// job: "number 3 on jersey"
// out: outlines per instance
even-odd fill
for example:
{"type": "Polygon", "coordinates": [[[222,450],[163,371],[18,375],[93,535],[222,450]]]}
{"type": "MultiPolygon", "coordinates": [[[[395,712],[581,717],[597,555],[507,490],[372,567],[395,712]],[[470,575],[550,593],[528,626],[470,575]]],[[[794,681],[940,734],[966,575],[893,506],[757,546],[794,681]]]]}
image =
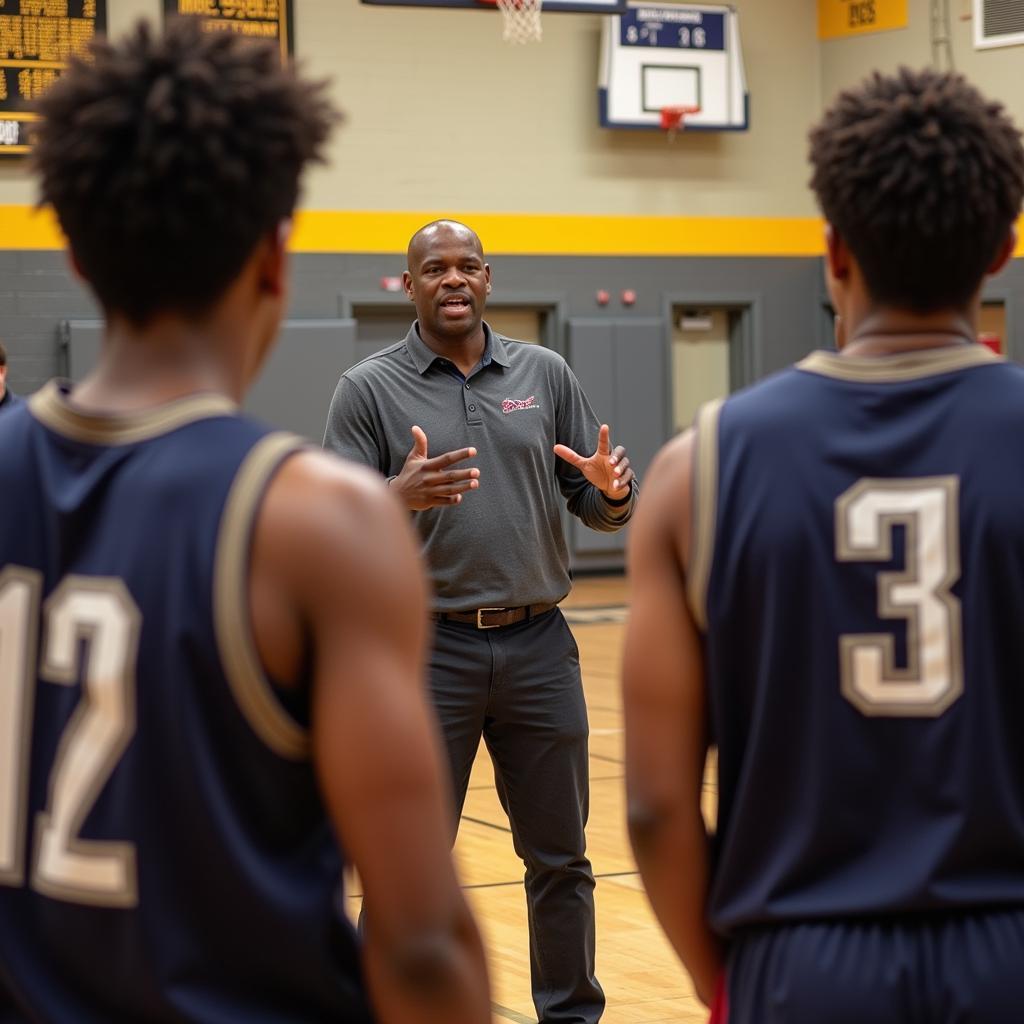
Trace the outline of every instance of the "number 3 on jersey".
{"type": "Polygon", "coordinates": [[[896,667],[894,633],[846,634],[839,638],[841,693],[866,716],[936,717],[956,701],[963,691],[963,661],[960,602],[950,591],[960,575],[959,532],[959,481],[955,475],[904,480],[864,478],[838,498],[835,505],[836,557],[840,562],[891,561],[893,527],[903,525],[905,538],[905,564],[902,571],[881,572],[878,576],[878,616],[883,619],[903,620],[906,630],[906,667],[896,667]]]}
{"type": "MultiPolygon", "coordinates": [[[[81,839],[80,829],[135,731],[135,667],[141,615],[121,580],[68,576],[53,592],[44,610],[46,641],[38,676],[56,684],[74,686],[83,667],[79,662],[85,640],[83,694],[60,739],[49,779],[47,809],[36,817],[30,883],[37,892],[69,901],[112,907],[134,906],[137,901],[135,850],[132,843],[81,839]]],[[[33,707],[36,682],[36,639],[42,578],[34,571],[9,566],[0,575],[0,884],[23,885],[33,707]]]]}

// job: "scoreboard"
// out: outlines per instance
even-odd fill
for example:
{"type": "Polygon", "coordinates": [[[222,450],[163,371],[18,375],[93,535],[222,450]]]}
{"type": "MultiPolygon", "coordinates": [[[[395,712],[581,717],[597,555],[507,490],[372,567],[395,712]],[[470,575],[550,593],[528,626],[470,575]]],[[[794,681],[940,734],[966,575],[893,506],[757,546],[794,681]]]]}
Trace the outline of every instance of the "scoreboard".
{"type": "Polygon", "coordinates": [[[38,118],[32,111],[33,102],[66,70],[70,56],[84,53],[94,36],[106,32],[107,0],[4,0],[0,5],[0,156],[23,155],[30,151],[29,126],[38,118]]]}
{"type": "Polygon", "coordinates": [[[200,17],[205,31],[230,31],[254,38],[277,40],[283,61],[293,53],[293,29],[291,0],[163,0],[165,16],[179,15],[200,17]]]}

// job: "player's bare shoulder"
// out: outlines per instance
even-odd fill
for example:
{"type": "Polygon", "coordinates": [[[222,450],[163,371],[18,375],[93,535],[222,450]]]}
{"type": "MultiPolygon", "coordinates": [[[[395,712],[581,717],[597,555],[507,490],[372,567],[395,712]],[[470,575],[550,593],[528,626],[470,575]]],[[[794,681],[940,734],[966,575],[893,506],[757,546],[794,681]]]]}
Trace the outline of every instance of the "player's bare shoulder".
{"type": "MultiPolygon", "coordinates": [[[[668,441],[657,453],[646,473],[643,500],[638,506],[634,534],[639,533],[645,542],[657,537],[658,545],[667,545],[686,567],[689,557],[692,519],[693,481],[697,435],[694,428],[689,428],[668,441]]],[[[631,547],[635,557],[636,542],[631,547]]]]}
{"type": "Polygon", "coordinates": [[[656,466],[663,472],[678,474],[687,470],[692,462],[695,438],[696,434],[694,428],[690,427],[676,435],[663,445],[652,464],[652,468],[656,466]]]}
{"type": "Polygon", "coordinates": [[[254,555],[264,563],[257,570],[268,569],[304,603],[320,600],[353,604],[369,600],[376,590],[404,591],[421,587],[414,542],[408,516],[377,473],[320,450],[304,449],[285,461],[269,485],[259,517],[254,555]]]}
{"type": "Polygon", "coordinates": [[[388,493],[386,482],[377,473],[351,461],[318,449],[309,448],[297,453],[282,466],[267,497],[288,505],[295,518],[314,526],[321,515],[327,516],[336,525],[365,525],[366,519],[378,515],[387,516],[394,511],[396,504],[388,493]]]}
{"type": "Polygon", "coordinates": [[[674,437],[661,447],[651,464],[645,478],[647,482],[644,493],[644,504],[650,502],[649,490],[653,489],[656,500],[659,496],[671,503],[687,503],[692,490],[692,476],[694,464],[696,443],[696,432],[694,428],[689,428],[674,437]]]}

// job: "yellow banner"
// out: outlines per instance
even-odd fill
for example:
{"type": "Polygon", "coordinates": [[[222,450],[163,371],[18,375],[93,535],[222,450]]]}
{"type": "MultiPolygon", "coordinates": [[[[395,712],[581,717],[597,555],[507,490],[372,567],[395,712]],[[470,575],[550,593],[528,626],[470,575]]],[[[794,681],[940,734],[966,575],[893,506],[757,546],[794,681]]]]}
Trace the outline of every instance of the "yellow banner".
{"type": "Polygon", "coordinates": [[[818,34],[820,39],[840,38],[878,31],[905,28],[908,24],[908,0],[818,0],[818,34]]]}

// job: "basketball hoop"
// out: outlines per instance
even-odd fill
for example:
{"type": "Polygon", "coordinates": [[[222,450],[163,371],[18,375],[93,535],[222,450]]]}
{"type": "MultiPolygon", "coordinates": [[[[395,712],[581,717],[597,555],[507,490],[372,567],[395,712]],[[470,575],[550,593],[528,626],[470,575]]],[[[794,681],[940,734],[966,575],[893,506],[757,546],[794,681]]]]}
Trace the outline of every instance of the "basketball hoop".
{"type": "Polygon", "coordinates": [[[671,106],[662,107],[660,113],[660,128],[667,133],[669,141],[674,141],[677,134],[685,130],[685,118],[690,115],[700,113],[702,107],[689,105],[671,106]]]}
{"type": "Polygon", "coordinates": [[[542,37],[541,10],[542,0],[478,0],[483,4],[497,7],[503,18],[503,40],[508,43],[521,44],[541,41],[542,37]]]}

